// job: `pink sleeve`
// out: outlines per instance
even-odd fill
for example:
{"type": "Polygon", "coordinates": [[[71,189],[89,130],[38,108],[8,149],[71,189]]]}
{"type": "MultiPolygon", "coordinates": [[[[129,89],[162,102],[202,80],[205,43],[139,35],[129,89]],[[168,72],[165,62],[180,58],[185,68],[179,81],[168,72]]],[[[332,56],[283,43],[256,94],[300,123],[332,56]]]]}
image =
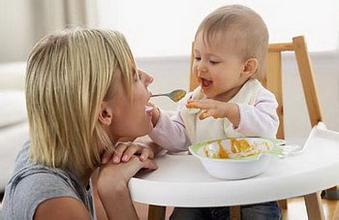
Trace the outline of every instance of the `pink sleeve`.
{"type": "Polygon", "coordinates": [[[240,112],[240,122],[238,128],[235,130],[246,136],[258,136],[271,138],[275,138],[278,129],[279,123],[279,119],[276,111],[278,104],[274,95],[269,91],[263,88],[258,93],[257,99],[254,105],[238,104],[240,112]]]}
{"type": "Polygon", "coordinates": [[[171,116],[167,113],[163,111],[160,112],[160,117],[156,125],[153,129],[149,135],[152,140],[159,145],[168,150],[174,152],[184,151],[188,150],[188,147],[191,143],[188,136],[182,119],[179,111],[174,112],[171,116]]]}

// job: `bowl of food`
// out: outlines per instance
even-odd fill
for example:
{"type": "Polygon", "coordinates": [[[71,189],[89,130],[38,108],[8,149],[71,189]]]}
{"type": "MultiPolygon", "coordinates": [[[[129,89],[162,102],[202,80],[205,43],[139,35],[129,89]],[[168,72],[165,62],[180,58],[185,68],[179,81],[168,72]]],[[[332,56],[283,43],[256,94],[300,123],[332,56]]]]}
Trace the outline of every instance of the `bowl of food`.
{"type": "Polygon", "coordinates": [[[277,142],[271,139],[261,138],[226,138],[228,139],[223,139],[195,144],[189,147],[190,152],[201,161],[202,164],[209,174],[217,178],[234,180],[237,179],[243,179],[256,176],[264,172],[269,166],[274,156],[280,153],[277,142]]]}

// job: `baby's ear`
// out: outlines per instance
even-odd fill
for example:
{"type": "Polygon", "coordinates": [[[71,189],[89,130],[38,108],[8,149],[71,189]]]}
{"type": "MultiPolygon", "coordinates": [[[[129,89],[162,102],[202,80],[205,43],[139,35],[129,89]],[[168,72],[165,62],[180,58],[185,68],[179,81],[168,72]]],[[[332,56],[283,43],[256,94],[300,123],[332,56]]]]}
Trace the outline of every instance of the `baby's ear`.
{"type": "Polygon", "coordinates": [[[251,58],[247,60],[246,60],[244,64],[242,74],[247,78],[251,77],[254,73],[256,73],[258,66],[258,60],[255,58],[251,58]]]}
{"type": "Polygon", "coordinates": [[[109,106],[107,102],[103,102],[101,105],[101,109],[100,110],[98,119],[101,124],[108,126],[112,123],[113,115],[113,109],[109,106]]]}

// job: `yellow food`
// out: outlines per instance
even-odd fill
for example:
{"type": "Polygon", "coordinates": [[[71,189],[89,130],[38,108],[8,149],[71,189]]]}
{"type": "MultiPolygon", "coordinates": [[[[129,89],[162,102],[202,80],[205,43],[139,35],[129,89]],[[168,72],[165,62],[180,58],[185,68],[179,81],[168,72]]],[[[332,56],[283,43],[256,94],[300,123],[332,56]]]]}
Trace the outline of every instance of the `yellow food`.
{"type": "Polygon", "coordinates": [[[264,152],[270,149],[271,145],[265,141],[250,141],[243,138],[232,138],[228,139],[224,139],[215,141],[208,144],[203,147],[203,152],[206,157],[217,159],[234,159],[246,157],[259,154],[259,153],[264,152]]]}
{"type": "Polygon", "coordinates": [[[223,146],[221,141],[216,142],[218,143],[219,149],[219,158],[226,159],[230,158],[229,157],[228,153],[224,150],[223,146]]]}
{"type": "Polygon", "coordinates": [[[231,139],[231,149],[232,153],[248,152],[249,151],[253,149],[250,145],[247,140],[243,139],[238,140],[236,139],[231,139]]]}

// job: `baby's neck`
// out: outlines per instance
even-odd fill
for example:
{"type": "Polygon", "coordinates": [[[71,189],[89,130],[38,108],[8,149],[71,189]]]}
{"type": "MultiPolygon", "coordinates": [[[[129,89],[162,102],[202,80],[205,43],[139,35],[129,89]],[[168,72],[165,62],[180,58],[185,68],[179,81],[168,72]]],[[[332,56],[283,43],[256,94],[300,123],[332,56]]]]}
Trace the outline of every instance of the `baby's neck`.
{"type": "Polygon", "coordinates": [[[229,101],[239,92],[243,85],[241,85],[239,86],[234,88],[223,93],[218,95],[219,96],[214,97],[213,99],[218,101],[227,102],[229,101]]]}

